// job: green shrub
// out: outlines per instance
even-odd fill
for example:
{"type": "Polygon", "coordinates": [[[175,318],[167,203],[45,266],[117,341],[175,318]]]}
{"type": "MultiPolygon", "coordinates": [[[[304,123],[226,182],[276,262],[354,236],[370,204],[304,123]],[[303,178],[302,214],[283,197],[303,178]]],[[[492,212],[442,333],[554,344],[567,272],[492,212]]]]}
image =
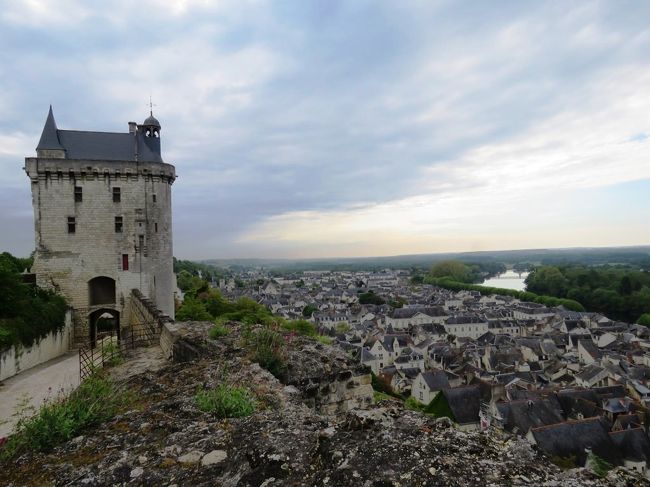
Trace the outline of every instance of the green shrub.
{"type": "Polygon", "coordinates": [[[18,259],[5,252],[0,255],[0,349],[20,344],[28,347],[51,332],[60,330],[64,325],[67,306],[64,298],[50,291],[24,284],[20,272],[29,265],[29,259],[18,259]]]}
{"type": "Polygon", "coordinates": [[[226,384],[221,384],[217,388],[210,390],[199,390],[195,396],[195,402],[200,410],[213,413],[219,418],[232,418],[250,416],[255,410],[255,402],[252,398],[250,393],[246,388],[240,387],[233,387],[226,384]]]}
{"type": "Polygon", "coordinates": [[[24,417],[19,420],[5,447],[0,450],[0,460],[8,460],[27,451],[47,451],[56,445],[77,436],[83,429],[107,420],[128,406],[132,399],[130,394],[122,390],[109,379],[100,375],[93,375],[81,383],[79,387],[66,398],[60,398],[44,404],[34,416],[28,418],[24,417]]]}
{"type": "Polygon", "coordinates": [[[571,455],[566,457],[562,457],[557,455],[555,455],[550,458],[551,462],[563,470],[573,469],[577,466],[576,457],[575,455],[571,455]]]}
{"type": "Polygon", "coordinates": [[[177,312],[175,317],[177,321],[211,321],[212,317],[206,309],[204,303],[190,296],[186,296],[181,306],[177,312]]]}
{"type": "Polygon", "coordinates": [[[229,330],[225,325],[221,323],[217,323],[214,327],[210,329],[209,333],[209,337],[212,339],[216,339],[225,336],[229,334],[229,330]]]}
{"type": "Polygon", "coordinates": [[[594,453],[590,453],[587,459],[586,466],[594,472],[597,476],[601,477],[605,477],[609,471],[613,469],[613,465],[608,462],[594,453]]]}
{"type": "Polygon", "coordinates": [[[637,321],[637,324],[645,326],[650,327],[650,313],[645,313],[640,316],[637,321]]]}

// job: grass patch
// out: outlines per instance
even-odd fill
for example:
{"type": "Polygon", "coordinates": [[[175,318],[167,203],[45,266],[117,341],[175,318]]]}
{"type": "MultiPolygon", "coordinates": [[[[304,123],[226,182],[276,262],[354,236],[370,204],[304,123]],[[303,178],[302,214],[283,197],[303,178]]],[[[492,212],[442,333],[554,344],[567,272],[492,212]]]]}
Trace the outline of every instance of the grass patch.
{"type": "Polygon", "coordinates": [[[281,379],[285,377],[287,371],[287,367],[285,353],[285,344],[283,336],[279,333],[269,328],[262,328],[254,332],[245,332],[244,337],[245,346],[251,353],[251,360],[258,363],[262,367],[272,373],[276,378],[281,379]]]}
{"type": "Polygon", "coordinates": [[[109,367],[119,365],[123,363],[124,359],[122,356],[121,350],[118,344],[114,342],[109,342],[101,348],[102,361],[105,366],[109,367]]]}
{"type": "Polygon", "coordinates": [[[314,337],[316,341],[325,345],[330,345],[333,343],[333,339],[330,337],[326,335],[318,335],[314,337]]]}
{"type": "Polygon", "coordinates": [[[13,433],[4,447],[0,451],[0,460],[4,461],[28,451],[38,452],[47,451],[55,446],[76,436],[85,428],[106,421],[128,406],[133,398],[129,393],[121,389],[108,378],[95,374],[84,381],[70,396],[49,402],[42,406],[34,416],[28,418],[24,417],[19,420],[13,433]]]}
{"type": "Polygon", "coordinates": [[[255,410],[255,402],[252,398],[248,389],[241,387],[233,387],[226,384],[221,384],[217,388],[209,390],[199,390],[195,396],[195,402],[200,410],[213,413],[219,418],[228,418],[245,417],[251,415],[255,410]]]}
{"type": "Polygon", "coordinates": [[[313,337],[317,336],[317,332],[316,325],[306,320],[293,320],[282,323],[282,328],[288,331],[294,332],[300,335],[313,337]]]}
{"type": "Polygon", "coordinates": [[[212,339],[216,339],[222,337],[223,337],[229,334],[229,329],[222,323],[217,323],[214,327],[209,330],[209,337],[212,339]]]}
{"type": "Polygon", "coordinates": [[[384,393],[376,391],[373,391],[373,399],[375,403],[382,402],[380,401],[387,400],[397,400],[394,397],[384,393]]]}

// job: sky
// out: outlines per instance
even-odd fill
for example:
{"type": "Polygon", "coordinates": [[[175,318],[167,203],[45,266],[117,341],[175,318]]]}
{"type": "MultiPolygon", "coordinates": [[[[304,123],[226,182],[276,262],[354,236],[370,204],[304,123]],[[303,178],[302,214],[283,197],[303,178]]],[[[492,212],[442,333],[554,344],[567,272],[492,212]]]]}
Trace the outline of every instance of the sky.
{"type": "Polygon", "coordinates": [[[574,1],[344,0],[101,1],[77,0],[0,1],[0,250],[24,256],[35,248],[29,181],[23,171],[24,157],[33,157],[51,103],[59,129],[127,131],[127,121],[146,119],[150,95],[160,123],[163,160],[176,166],[178,177],[173,187],[174,255],[189,259],[253,257],[268,258],[345,257],[505,249],[650,245],[650,1],[574,1]]]}

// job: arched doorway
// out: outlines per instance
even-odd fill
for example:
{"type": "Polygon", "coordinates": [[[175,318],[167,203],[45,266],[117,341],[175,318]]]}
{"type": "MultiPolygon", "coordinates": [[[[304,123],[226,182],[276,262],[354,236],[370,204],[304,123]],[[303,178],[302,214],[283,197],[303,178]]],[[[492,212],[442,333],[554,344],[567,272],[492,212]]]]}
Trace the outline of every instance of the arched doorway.
{"type": "Polygon", "coordinates": [[[103,276],[99,276],[88,281],[89,305],[92,306],[114,304],[116,301],[115,280],[109,277],[103,276]]]}
{"type": "Polygon", "coordinates": [[[94,311],[88,317],[90,340],[91,347],[94,348],[98,339],[99,340],[110,335],[117,336],[118,340],[120,339],[120,313],[114,309],[106,308],[102,308],[94,311]]]}

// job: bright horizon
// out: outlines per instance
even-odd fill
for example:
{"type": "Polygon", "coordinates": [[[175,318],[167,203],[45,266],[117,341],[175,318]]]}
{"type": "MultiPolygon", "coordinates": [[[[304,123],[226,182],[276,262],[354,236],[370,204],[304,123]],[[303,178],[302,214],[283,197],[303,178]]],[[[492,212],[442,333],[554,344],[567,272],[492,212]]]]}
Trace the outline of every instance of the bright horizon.
{"type": "Polygon", "coordinates": [[[0,229],[0,250],[26,256],[35,247],[29,181],[21,168],[37,144],[51,102],[59,129],[127,132],[127,121],[141,122],[148,114],[149,94],[154,98],[154,113],[161,123],[162,159],[175,165],[179,178],[173,186],[174,256],[185,259],[328,259],[520,249],[638,246],[650,242],[650,4],[632,1],[608,1],[585,4],[498,1],[487,4],[441,0],[428,2],[276,2],[256,0],[142,2],[110,1],[96,5],[77,0],[9,3],[0,14],[0,89],[0,229]]]}

